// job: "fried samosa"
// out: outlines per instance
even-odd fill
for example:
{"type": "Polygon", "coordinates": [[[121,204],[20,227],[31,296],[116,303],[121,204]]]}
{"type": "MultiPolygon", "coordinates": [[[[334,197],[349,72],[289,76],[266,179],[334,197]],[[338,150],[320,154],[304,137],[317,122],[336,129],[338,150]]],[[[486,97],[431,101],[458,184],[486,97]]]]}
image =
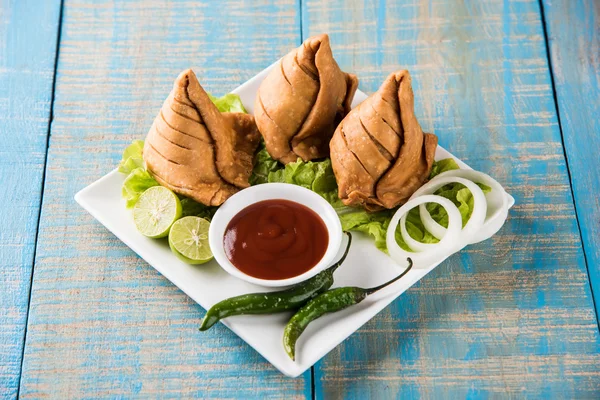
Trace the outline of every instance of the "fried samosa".
{"type": "Polygon", "coordinates": [[[329,156],[329,143],[336,126],[349,111],[358,83],[356,76],[341,71],[332,54],[328,35],[322,34],[307,39],[301,46],[287,54],[268,75],[260,86],[257,94],[254,113],[257,126],[265,141],[266,149],[272,157],[283,163],[296,162],[299,156],[305,161],[329,156]]]}
{"type": "Polygon", "coordinates": [[[437,136],[423,132],[414,113],[414,99],[410,74],[405,69],[389,75],[380,88],[357,107],[350,112],[338,126],[330,143],[332,165],[338,184],[339,196],[345,205],[360,205],[368,210],[375,211],[384,208],[390,209],[406,202],[411,195],[427,180],[432,166],[437,145],[437,136]]]}
{"type": "Polygon", "coordinates": [[[161,185],[165,186],[177,193],[186,196],[206,205],[217,206],[239,190],[249,186],[248,180],[252,171],[254,153],[261,137],[251,115],[240,113],[220,113],[203,89],[193,71],[188,69],[180,74],[176,80],[172,91],[164,103],[148,133],[143,150],[143,156],[147,169],[161,185]]]}

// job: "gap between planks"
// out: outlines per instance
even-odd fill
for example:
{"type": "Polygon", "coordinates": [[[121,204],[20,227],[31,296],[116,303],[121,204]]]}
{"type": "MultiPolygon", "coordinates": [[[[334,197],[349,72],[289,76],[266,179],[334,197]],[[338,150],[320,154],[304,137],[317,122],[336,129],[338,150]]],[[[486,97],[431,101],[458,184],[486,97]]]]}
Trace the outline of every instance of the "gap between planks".
{"type": "Polygon", "coordinates": [[[599,332],[600,332],[600,316],[596,304],[595,295],[593,290],[585,246],[578,213],[570,168],[568,156],[566,150],[563,129],[558,101],[558,96],[555,83],[553,66],[551,58],[551,53],[545,12],[543,0],[538,0],[544,40],[548,69],[550,76],[551,86],[557,120],[559,128],[563,153],[566,168],[569,181],[569,185],[574,212],[581,246],[588,280],[589,287],[599,332]]]}
{"type": "Polygon", "coordinates": [[[62,30],[64,0],[60,0],[58,23],[55,44],[54,66],[51,91],[50,103],[46,136],[45,151],[42,174],[39,203],[36,230],[34,240],[34,246],[29,286],[29,297],[27,303],[27,308],[24,327],[19,372],[19,376],[17,380],[17,385],[16,398],[20,399],[21,380],[23,372],[24,358],[27,341],[27,334],[31,304],[33,279],[34,275],[37,253],[38,235],[39,235],[45,186],[45,182],[48,159],[48,154],[51,128],[54,117],[54,108],[58,62],[60,50],[60,42],[62,30]]]}

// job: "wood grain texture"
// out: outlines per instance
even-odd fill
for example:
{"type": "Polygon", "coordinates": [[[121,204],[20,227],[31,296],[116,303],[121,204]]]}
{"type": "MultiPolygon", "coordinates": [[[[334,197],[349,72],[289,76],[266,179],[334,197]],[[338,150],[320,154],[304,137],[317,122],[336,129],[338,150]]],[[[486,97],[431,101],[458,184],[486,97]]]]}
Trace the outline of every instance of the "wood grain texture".
{"type": "Polygon", "coordinates": [[[17,398],[24,338],[40,204],[54,72],[60,1],[46,1],[42,3],[26,0],[20,1],[0,0],[0,220],[2,224],[0,231],[0,398],[7,399],[17,398]]]}
{"type": "Polygon", "coordinates": [[[142,260],[75,204],[73,196],[77,191],[115,168],[126,145],[133,139],[143,138],[179,72],[193,66],[206,89],[217,95],[225,93],[254,75],[300,42],[298,3],[294,1],[223,1],[217,8],[213,2],[107,1],[67,0],[64,5],[64,16],[56,87],[54,119],[49,147],[46,183],[32,292],[31,306],[20,394],[25,398],[204,398],[302,398],[311,396],[310,372],[296,380],[286,378],[235,335],[221,324],[201,335],[197,329],[203,310],[142,260]]]}
{"type": "Polygon", "coordinates": [[[549,1],[544,0],[543,4],[550,51],[564,144],[571,175],[571,180],[590,278],[595,299],[597,317],[600,309],[600,120],[600,3],[596,0],[580,0],[576,1],[560,0],[549,1]]]}
{"type": "Polygon", "coordinates": [[[600,397],[600,339],[571,195],[551,85],[539,5],[536,0],[434,1],[326,1],[303,1],[303,37],[323,32],[330,33],[333,51],[342,69],[357,73],[362,90],[373,92],[390,72],[407,67],[413,76],[417,115],[425,131],[437,133],[441,145],[475,168],[496,177],[517,200],[505,227],[491,240],[468,248],[449,259],[316,365],[315,372],[316,399],[413,398],[485,398],[489,397],[596,398],[600,397]]]}

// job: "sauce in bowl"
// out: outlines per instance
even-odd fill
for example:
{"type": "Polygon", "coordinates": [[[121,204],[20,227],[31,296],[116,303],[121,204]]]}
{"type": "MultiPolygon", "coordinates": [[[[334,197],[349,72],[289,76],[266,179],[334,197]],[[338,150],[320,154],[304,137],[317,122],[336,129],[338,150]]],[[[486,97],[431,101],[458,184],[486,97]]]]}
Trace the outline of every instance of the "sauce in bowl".
{"type": "Polygon", "coordinates": [[[224,248],[226,256],[235,267],[247,275],[261,279],[276,280],[294,277],[302,274],[317,265],[326,252],[329,242],[327,227],[321,218],[313,211],[304,205],[287,200],[278,200],[261,201],[246,207],[233,217],[226,228],[224,236],[224,248]]]}

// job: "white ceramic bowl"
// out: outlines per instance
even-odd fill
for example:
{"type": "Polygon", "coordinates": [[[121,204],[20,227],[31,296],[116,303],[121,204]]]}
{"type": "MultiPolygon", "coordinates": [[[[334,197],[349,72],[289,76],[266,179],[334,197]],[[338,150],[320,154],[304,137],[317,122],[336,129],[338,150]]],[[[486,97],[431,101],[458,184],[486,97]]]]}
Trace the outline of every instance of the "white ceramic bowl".
{"type": "Polygon", "coordinates": [[[342,243],[342,230],[340,221],[333,207],[319,195],[305,188],[296,185],[281,183],[270,183],[250,187],[239,192],[228,199],[218,210],[211,221],[209,232],[209,243],[215,259],[222,268],[230,274],[241,279],[254,284],[270,287],[280,287],[292,285],[308,279],[332,265],[342,243]],[[322,259],[312,268],[299,276],[278,280],[271,280],[256,278],[248,275],[236,268],[229,260],[224,249],[224,235],[227,227],[232,218],[242,210],[257,201],[280,199],[292,201],[303,205],[311,209],[318,214],[326,226],[329,238],[328,246],[322,259]]]}

